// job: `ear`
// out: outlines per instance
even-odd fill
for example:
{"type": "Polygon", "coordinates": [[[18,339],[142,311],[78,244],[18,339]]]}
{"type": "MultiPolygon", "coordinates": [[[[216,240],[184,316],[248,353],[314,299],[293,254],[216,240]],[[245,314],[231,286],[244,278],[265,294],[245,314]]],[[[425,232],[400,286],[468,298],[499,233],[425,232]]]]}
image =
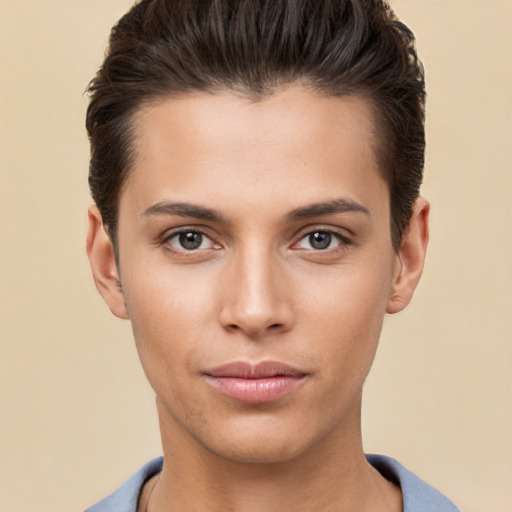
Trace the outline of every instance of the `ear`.
{"type": "Polygon", "coordinates": [[[93,275],[96,287],[114,315],[125,320],[129,318],[125,303],[118,271],[114,255],[114,251],[112,243],[103,222],[101,214],[95,203],[88,209],[88,231],[86,245],[87,252],[93,275]]]}
{"type": "Polygon", "coordinates": [[[402,310],[409,304],[422,273],[429,236],[429,213],[430,207],[429,202],[422,198],[418,198],[415,203],[413,208],[413,212],[406,230],[404,233],[400,248],[396,256],[396,266],[390,295],[386,311],[389,313],[396,313],[402,310]]]}

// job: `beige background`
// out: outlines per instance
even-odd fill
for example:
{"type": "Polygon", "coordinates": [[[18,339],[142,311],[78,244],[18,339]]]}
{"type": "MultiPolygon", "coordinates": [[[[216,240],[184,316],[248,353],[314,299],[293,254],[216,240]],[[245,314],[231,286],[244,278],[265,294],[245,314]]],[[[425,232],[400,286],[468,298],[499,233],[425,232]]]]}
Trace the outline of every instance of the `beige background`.
{"type": "MultiPolygon", "coordinates": [[[[90,200],[86,184],[88,149],[83,123],[86,102],[81,93],[101,60],[109,28],[131,3],[127,1],[82,0],[48,1],[0,0],[0,279],[1,351],[0,512],[49,512],[80,511],[116,487],[146,460],[160,452],[152,394],[138,365],[128,323],[112,318],[94,289],[84,251],[85,211],[90,200]]],[[[367,385],[364,415],[366,451],[389,453],[451,497],[466,512],[512,512],[512,132],[512,1],[394,1],[398,12],[416,33],[429,80],[428,149],[424,195],[432,201],[432,238],[426,273],[411,307],[403,314],[387,319],[379,354],[367,385]]]]}

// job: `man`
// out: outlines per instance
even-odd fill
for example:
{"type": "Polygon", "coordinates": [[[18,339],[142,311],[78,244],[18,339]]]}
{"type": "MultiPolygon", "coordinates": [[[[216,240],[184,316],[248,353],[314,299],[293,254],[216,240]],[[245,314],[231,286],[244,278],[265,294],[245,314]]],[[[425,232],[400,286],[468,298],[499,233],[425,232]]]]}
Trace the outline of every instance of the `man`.
{"type": "Polygon", "coordinates": [[[92,508],[90,512],[309,511],[452,512],[454,505],[395,461],[384,456],[364,456],[360,423],[362,387],[376,351],[384,315],[402,310],[408,304],[421,275],[428,238],[428,203],[419,196],[424,154],[424,81],[409,29],[397,21],[387,5],[372,0],[150,0],[137,3],[112,31],[107,57],[91,85],[87,124],[91,142],[90,184],[95,204],[89,210],[88,254],[97,288],[116,317],[130,319],[142,365],[155,392],[164,456],[143,466],[123,487],[92,508]]]}

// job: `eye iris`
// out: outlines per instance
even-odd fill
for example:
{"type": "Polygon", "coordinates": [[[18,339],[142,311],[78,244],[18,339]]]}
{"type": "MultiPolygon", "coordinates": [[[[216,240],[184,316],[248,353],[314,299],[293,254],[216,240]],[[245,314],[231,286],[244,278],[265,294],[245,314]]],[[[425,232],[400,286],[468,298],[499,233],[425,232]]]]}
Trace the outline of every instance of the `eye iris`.
{"type": "Polygon", "coordinates": [[[201,233],[189,232],[179,234],[179,241],[182,247],[189,250],[193,250],[199,248],[202,242],[202,237],[201,233]]]}
{"type": "Polygon", "coordinates": [[[315,232],[309,236],[309,241],[311,245],[314,249],[325,249],[329,247],[332,238],[331,234],[324,232],[315,232]]]}

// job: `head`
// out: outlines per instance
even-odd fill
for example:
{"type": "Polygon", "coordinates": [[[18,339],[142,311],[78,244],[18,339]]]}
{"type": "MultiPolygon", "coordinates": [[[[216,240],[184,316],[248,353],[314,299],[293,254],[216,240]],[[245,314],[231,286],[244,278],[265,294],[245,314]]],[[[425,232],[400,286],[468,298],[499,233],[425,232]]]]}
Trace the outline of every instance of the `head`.
{"type": "MultiPolygon", "coordinates": [[[[374,356],[385,312],[399,312],[409,302],[421,272],[427,237],[428,206],[418,195],[423,163],[423,80],[408,31],[382,2],[346,0],[175,0],[151,0],[138,3],[113,29],[106,59],[92,84],[87,122],[92,148],[90,184],[97,207],[91,207],[88,249],[97,287],[116,316],[130,318],[142,364],[157,396],[165,450],[172,443],[173,458],[188,445],[240,462],[273,462],[289,460],[335,438],[349,452],[357,447],[362,386],[374,356]],[[262,376],[262,382],[233,382],[234,377],[262,376]]],[[[327,442],[324,453],[337,453],[327,442]]]]}
{"type": "Polygon", "coordinates": [[[252,2],[240,0],[184,1],[143,0],[135,5],[113,28],[105,61],[89,86],[90,102],[87,114],[87,127],[91,143],[90,188],[117,253],[117,231],[119,196],[136,158],[133,131],[134,120],[143,107],[160,99],[175,97],[193,92],[213,93],[225,90],[257,102],[290,85],[301,85],[318,94],[330,97],[354,95],[365,99],[373,108],[376,140],[374,150],[379,162],[379,171],[390,189],[390,231],[393,247],[397,250],[419,193],[424,163],[424,109],[425,91],[422,67],[416,56],[413,35],[407,27],[397,20],[387,3],[374,0],[279,0],[252,2]]]}

